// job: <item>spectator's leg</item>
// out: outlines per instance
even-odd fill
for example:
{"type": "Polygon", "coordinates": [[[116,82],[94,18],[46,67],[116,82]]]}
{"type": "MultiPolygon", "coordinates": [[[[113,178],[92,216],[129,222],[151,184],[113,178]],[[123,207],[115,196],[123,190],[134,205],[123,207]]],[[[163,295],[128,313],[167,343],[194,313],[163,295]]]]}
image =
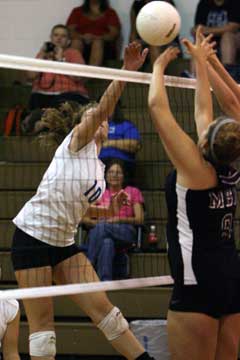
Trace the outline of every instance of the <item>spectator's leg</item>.
{"type": "Polygon", "coordinates": [[[103,239],[99,254],[97,261],[97,272],[101,281],[105,281],[112,280],[113,278],[113,260],[115,256],[115,248],[114,241],[110,238],[107,238],[103,239]]]}
{"type": "Polygon", "coordinates": [[[97,262],[98,255],[99,255],[103,240],[104,240],[105,232],[104,227],[105,229],[105,224],[103,223],[98,223],[94,228],[89,231],[88,236],[88,251],[87,256],[91,263],[95,266],[97,262]]]}
{"type": "Polygon", "coordinates": [[[132,247],[130,246],[135,242],[136,238],[136,230],[134,226],[129,224],[107,224],[106,231],[106,236],[112,238],[115,242],[117,247],[122,248],[132,247]]]}
{"type": "Polygon", "coordinates": [[[104,41],[100,39],[97,39],[92,42],[91,49],[90,57],[89,61],[89,65],[97,66],[101,66],[103,61],[104,51],[104,41]]]}
{"type": "Polygon", "coordinates": [[[220,43],[221,54],[221,58],[222,62],[224,65],[229,64],[227,65],[232,65],[236,63],[237,45],[237,34],[232,32],[227,32],[222,35],[220,43]]]}

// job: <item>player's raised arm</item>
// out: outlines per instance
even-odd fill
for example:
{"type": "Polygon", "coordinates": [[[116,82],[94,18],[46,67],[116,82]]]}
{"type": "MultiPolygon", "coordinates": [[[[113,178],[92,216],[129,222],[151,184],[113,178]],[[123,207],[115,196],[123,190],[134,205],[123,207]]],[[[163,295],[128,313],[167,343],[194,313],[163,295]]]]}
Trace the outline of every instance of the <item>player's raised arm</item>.
{"type": "MultiPolygon", "coordinates": [[[[74,130],[74,132],[70,146],[72,146],[76,149],[80,149],[90,141],[91,141],[96,131],[103,121],[108,121],[109,117],[113,114],[115,107],[121,95],[125,85],[125,81],[121,81],[113,80],[102,96],[98,104],[87,111],[83,115],[82,121],[74,130]]],[[[122,69],[126,70],[135,71],[139,69],[145,61],[148,51],[148,49],[142,50],[141,44],[134,42],[128,45],[125,50],[123,67],[122,69]]]]}
{"type": "Polygon", "coordinates": [[[208,76],[206,62],[208,55],[214,54],[213,44],[209,43],[207,38],[203,38],[201,34],[201,29],[202,28],[198,27],[196,33],[196,44],[191,43],[188,39],[184,39],[183,43],[192,57],[195,62],[196,66],[196,70],[197,80],[195,94],[195,119],[197,130],[198,136],[201,136],[203,132],[207,129],[209,125],[213,120],[213,111],[212,98],[208,76]]]}

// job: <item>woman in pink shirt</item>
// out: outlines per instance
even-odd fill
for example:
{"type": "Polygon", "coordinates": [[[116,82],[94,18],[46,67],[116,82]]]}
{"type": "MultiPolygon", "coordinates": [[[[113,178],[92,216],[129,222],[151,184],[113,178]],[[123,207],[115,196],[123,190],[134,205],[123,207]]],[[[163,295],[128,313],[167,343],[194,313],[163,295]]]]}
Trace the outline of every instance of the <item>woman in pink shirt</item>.
{"type": "Polygon", "coordinates": [[[114,259],[116,254],[116,250],[120,251],[132,247],[136,240],[136,225],[140,225],[143,224],[144,218],[144,208],[143,210],[144,200],[141,191],[137,188],[125,185],[125,180],[126,176],[122,162],[118,160],[113,160],[108,166],[106,170],[106,180],[107,188],[102,197],[98,202],[99,205],[106,205],[110,204],[113,195],[123,188],[128,195],[128,204],[122,207],[118,216],[110,219],[104,219],[100,222],[95,219],[87,218],[85,217],[83,221],[86,226],[95,226],[89,231],[88,252],[88,257],[89,259],[95,267],[101,281],[112,280],[114,272],[119,273],[118,269],[114,269],[114,259]]]}

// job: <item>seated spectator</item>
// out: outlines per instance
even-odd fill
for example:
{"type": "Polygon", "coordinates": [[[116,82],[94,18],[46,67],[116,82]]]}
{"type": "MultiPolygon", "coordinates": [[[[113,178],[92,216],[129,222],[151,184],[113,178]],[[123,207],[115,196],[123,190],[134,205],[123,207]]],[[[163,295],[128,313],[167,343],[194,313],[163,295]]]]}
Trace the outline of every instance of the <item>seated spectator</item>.
{"type": "MultiPolygon", "coordinates": [[[[218,55],[222,62],[231,72],[231,68],[236,65],[237,54],[240,49],[240,16],[237,0],[200,0],[197,7],[195,17],[194,26],[192,30],[192,35],[195,36],[197,26],[202,25],[202,31],[204,35],[213,34],[214,36],[213,40],[216,41],[216,48],[218,55]]],[[[191,62],[189,75],[186,71],[186,75],[194,76],[195,71],[194,69],[193,62],[191,62]]]]}
{"type": "MultiPolygon", "coordinates": [[[[38,108],[58,107],[59,104],[65,101],[70,100],[76,101],[82,104],[89,103],[88,92],[84,85],[83,80],[79,77],[50,73],[28,72],[27,75],[28,79],[32,82],[32,92],[29,105],[30,110],[38,108]]],[[[51,42],[45,42],[36,57],[40,59],[69,62],[70,63],[84,64],[83,58],[80,52],[69,47],[70,43],[69,33],[67,27],[60,24],[53,27],[50,35],[51,42]]]]}
{"type": "Polygon", "coordinates": [[[119,18],[115,10],[110,7],[108,0],[84,0],[83,5],[73,9],[67,21],[67,25],[70,31],[72,40],[72,47],[82,52],[86,62],[90,65],[98,66],[102,65],[103,61],[107,59],[117,59],[120,53],[120,34],[121,26],[119,18]]]}
{"type": "Polygon", "coordinates": [[[19,304],[16,300],[0,300],[0,352],[2,352],[4,360],[20,360],[18,349],[19,322],[20,317],[19,304]]]}
{"type": "MultiPolygon", "coordinates": [[[[98,275],[102,281],[113,280],[113,273],[127,273],[126,269],[118,269],[114,268],[114,262],[117,253],[133,247],[136,241],[137,234],[136,225],[140,225],[143,224],[144,218],[144,211],[143,206],[144,202],[142,194],[139,189],[125,185],[125,172],[123,164],[121,161],[114,160],[107,166],[106,173],[106,180],[107,188],[102,197],[96,204],[103,206],[108,206],[113,196],[122,189],[128,194],[129,199],[129,203],[122,207],[119,213],[119,216],[109,219],[104,219],[99,223],[96,219],[86,218],[82,219],[84,224],[93,228],[89,231],[88,246],[88,257],[96,269],[98,275]]],[[[116,265],[121,267],[121,264],[116,265]]]]}
{"type": "Polygon", "coordinates": [[[129,120],[125,119],[121,109],[120,103],[118,103],[112,116],[111,120],[109,121],[109,125],[108,140],[104,142],[99,157],[104,163],[106,165],[114,159],[119,159],[123,161],[127,172],[129,177],[128,180],[129,183],[134,183],[135,173],[135,156],[137,152],[141,147],[140,142],[140,135],[138,130],[136,126],[129,120]]]}
{"type": "MultiPolygon", "coordinates": [[[[139,40],[140,38],[139,34],[137,33],[136,24],[136,19],[139,12],[143,6],[152,1],[153,0],[135,0],[131,6],[130,15],[131,28],[130,31],[130,42],[134,41],[135,40],[139,40]]],[[[151,64],[153,64],[156,59],[159,55],[166,47],[166,46],[156,46],[147,45],[149,48],[149,55],[151,64]]],[[[168,46],[173,45],[178,46],[181,50],[180,40],[179,42],[179,37],[176,37],[174,41],[170,44],[166,45],[168,46]]],[[[175,6],[174,1],[172,0],[164,0],[167,2],[175,6]]]]}

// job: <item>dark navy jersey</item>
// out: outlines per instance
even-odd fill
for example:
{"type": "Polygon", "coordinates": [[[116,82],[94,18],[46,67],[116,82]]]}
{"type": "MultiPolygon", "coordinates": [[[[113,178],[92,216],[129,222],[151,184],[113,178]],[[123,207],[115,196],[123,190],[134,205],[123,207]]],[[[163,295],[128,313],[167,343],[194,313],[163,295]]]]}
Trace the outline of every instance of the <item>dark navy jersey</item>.
{"type": "Polygon", "coordinates": [[[205,190],[191,190],[180,185],[176,181],[177,176],[176,171],[171,172],[167,178],[166,185],[166,196],[168,211],[167,238],[169,259],[172,275],[176,283],[187,285],[195,285],[207,279],[213,280],[217,277],[225,278],[234,277],[240,277],[240,265],[234,239],[234,218],[237,202],[237,196],[236,185],[240,178],[240,173],[234,169],[229,167],[225,167],[217,170],[218,182],[218,187],[205,190]]]}

